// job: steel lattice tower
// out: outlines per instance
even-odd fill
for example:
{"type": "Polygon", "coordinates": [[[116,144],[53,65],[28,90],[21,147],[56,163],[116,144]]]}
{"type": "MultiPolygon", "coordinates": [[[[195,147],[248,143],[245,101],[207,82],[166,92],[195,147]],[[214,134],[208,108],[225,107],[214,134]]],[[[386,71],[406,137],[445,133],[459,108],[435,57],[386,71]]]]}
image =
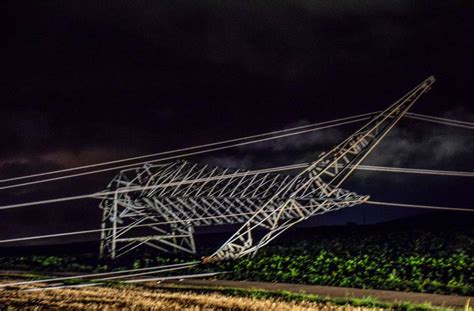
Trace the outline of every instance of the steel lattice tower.
{"type": "Polygon", "coordinates": [[[429,77],[330,151],[319,155],[315,161],[296,175],[276,174],[264,170],[254,171],[216,167],[184,161],[179,161],[163,164],[149,164],[121,171],[108,185],[107,190],[114,194],[104,198],[100,205],[103,210],[101,255],[115,258],[143,245],[147,245],[163,251],[179,251],[195,253],[196,249],[193,237],[194,227],[206,225],[243,224],[215,253],[205,258],[204,262],[235,258],[254,253],[290,227],[310,217],[363,203],[369,198],[339,187],[420,97],[429,90],[436,79],[429,77]],[[141,191],[122,191],[136,188],[141,191]],[[264,233],[256,236],[256,230],[264,233]]]}

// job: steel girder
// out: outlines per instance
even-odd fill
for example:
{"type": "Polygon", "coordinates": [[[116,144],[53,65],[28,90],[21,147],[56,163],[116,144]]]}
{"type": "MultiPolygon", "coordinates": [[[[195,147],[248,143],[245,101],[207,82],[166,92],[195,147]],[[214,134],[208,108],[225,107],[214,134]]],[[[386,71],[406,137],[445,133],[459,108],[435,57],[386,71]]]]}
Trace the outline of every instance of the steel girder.
{"type": "MultiPolygon", "coordinates": [[[[431,76],[413,89],[389,107],[377,115],[369,122],[327,153],[323,153],[310,165],[287,183],[287,186],[279,191],[289,194],[289,198],[270,214],[265,212],[267,205],[273,203],[274,198],[278,196],[279,192],[257,210],[241,228],[236,232],[214,253],[202,261],[206,262],[237,258],[249,254],[253,254],[261,247],[267,244],[284,230],[312,215],[287,221],[278,218],[284,210],[293,207],[298,197],[310,183],[316,184],[322,197],[327,199],[320,204],[324,204],[340,191],[339,187],[353,171],[368,155],[422,95],[428,91],[436,80],[431,76]],[[258,240],[253,239],[253,233],[257,230],[265,230],[265,224],[271,224],[271,229],[266,231],[265,235],[258,240]],[[292,186],[300,177],[309,175],[310,177],[307,183],[299,185],[296,189],[292,186]],[[263,221],[258,219],[261,214],[266,214],[263,221]]],[[[369,198],[364,197],[358,202],[362,203],[369,198]]]]}
{"type": "Polygon", "coordinates": [[[312,216],[363,203],[369,198],[340,188],[341,184],[364,159],[417,100],[423,94],[428,91],[435,80],[431,76],[416,87],[330,151],[319,155],[313,163],[296,175],[276,174],[263,171],[253,171],[215,167],[183,161],[156,165],[150,164],[120,172],[109,184],[108,191],[114,194],[105,197],[100,206],[103,210],[101,255],[114,258],[142,245],[148,245],[164,251],[183,251],[192,253],[196,251],[193,236],[193,227],[207,225],[244,223],[214,254],[205,258],[206,262],[235,258],[254,253],[290,227],[312,216]],[[263,236],[256,236],[256,230],[263,232],[263,236]]]}
{"type": "MultiPolygon", "coordinates": [[[[307,184],[309,176],[301,176],[292,183],[292,187],[287,187],[288,181],[294,179],[288,175],[215,167],[182,161],[158,165],[147,164],[141,167],[122,171],[109,184],[107,191],[113,193],[103,199],[100,206],[103,210],[102,254],[115,258],[141,245],[148,245],[164,251],[176,250],[194,253],[195,247],[192,235],[194,227],[200,226],[243,223],[253,215],[256,210],[282,189],[287,188],[267,206],[267,213],[271,213],[287,200],[289,192],[303,184],[307,184]],[[139,191],[122,192],[122,189],[140,189],[139,191]],[[117,250],[117,243],[124,246],[117,250]],[[143,227],[149,229],[145,234],[143,227]]],[[[285,210],[281,215],[281,219],[290,220],[358,204],[363,200],[361,196],[341,189],[329,200],[325,200],[316,184],[310,183],[298,196],[293,207],[285,210]]]]}

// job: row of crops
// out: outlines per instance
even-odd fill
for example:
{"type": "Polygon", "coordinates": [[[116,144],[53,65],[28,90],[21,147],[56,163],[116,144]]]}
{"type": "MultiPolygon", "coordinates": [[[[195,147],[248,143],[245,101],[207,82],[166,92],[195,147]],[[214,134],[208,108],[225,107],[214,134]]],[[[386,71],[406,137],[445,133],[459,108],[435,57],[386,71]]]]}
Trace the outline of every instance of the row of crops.
{"type": "MultiPolygon", "coordinates": [[[[260,250],[256,256],[221,263],[196,269],[227,271],[231,272],[221,276],[226,279],[310,284],[437,293],[468,295],[474,295],[474,227],[468,224],[451,228],[444,226],[426,229],[393,226],[389,228],[381,226],[356,226],[292,230],[280,239],[260,250]]],[[[194,259],[173,254],[167,257],[156,253],[147,253],[141,250],[127,258],[122,258],[118,261],[98,262],[96,246],[86,257],[82,250],[80,255],[54,255],[0,256],[0,269],[15,269],[39,271],[104,271],[121,268],[141,268],[194,259]]],[[[207,244],[201,241],[203,255],[208,254],[217,247],[214,242],[207,244]]],[[[203,240],[209,241],[212,237],[206,236],[203,240]]]]}
{"type": "Polygon", "coordinates": [[[270,246],[260,251],[257,256],[243,258],[237,261],[220,264],[219,269],[232,272],[224,278],[244,280],[314,284],[349,287],[383,289],[468,295],[474,295],[474,231],[470,230],[451,232],[409,231],[393,231],[389,232],[377,231],[372,232],[354,231],[328,234],[322,233],[312,235],[301,241],[289,240],[277,246],[270,246]]]}

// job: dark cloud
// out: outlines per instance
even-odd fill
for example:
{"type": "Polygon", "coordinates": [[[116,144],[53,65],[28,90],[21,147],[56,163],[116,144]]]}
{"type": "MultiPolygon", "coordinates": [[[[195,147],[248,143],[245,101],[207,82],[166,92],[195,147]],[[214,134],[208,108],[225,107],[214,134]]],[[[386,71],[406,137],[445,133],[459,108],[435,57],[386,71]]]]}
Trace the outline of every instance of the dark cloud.
{"type": "Polygon", "coordinates": [[[0,160],[0,177],[7,178],[13,176],[25,175],[69,168],[121,159],[137,154],[135,150],[119,150],[100,148],[101,147],[93,148],[84,147],[76,151],[66,150],[58,150],[35,153],[25,153],[12,157],[0,160]]]}
{"type": "MultiPolygon", "coordinates": [[[[450,170],[473,171],[474,167],[471,160],[474,153],[474,136],[471,130],[430,123],[422,121],[404,118],[374,150],[362,164],[395,167],[450,170]]],[[[323,130],[276,140],[267,141],[253,145],[241,147],[231,155],[211,156],[201,161],[227,167],[248,169],[265,168],[314,161],[321,152],[329,150],[340,142],[352,132],[355,128],[340,127],[335,129],[323,130]]],[[[353,187],[361,193],[368,193],[374,196],[392,193],[380,185],[392,186],[395,192],[405,189],[406,185],[417,185],[420,181],[420,176],[411,174],[399,174],[379,172],[356,171],[344,187],[349,189],[353,187]]],[[[470,186],[467,180],[438,176],[430,176],[436,181],[427,183],[427,179],[422,179],[423,183],[432,187],[426,194],[427,201],[436,197],[435,189],[444,189],[447,182],[456,187],[462,196],[460,189],[466,189],[470,186]]],[[[459,107],[441,114],[446,117],[456,116],[466,110],[459,107]]],[[[286,127],[291,127],[307,124],[304,120],[286,127]]],[[[464,120],[470,120],[473,116],[465,113],[464,120]]],[[[439,197],[442,201],[444,191],[440,190],[439,197]]],[[[407,192],[406,197],[412,196],[407,192]]]]}
{"type": "MultiPolygon", "coordinates": [[[[211,155],[201,160],[202,162],[214,164],[220,166],[245,169],[272,167],[282,165],[286,165],[308,161],[315,159],[320,152],[333,145],[337,144],[340,140],[344,138],[344,131],[336,128],[332,128],[275,139],[263,141],[253,144],[238,147],[232,150],[232,155],[215,156],[211,155]]],[[[307,125],[310,123],[306,120],[301,120],[296,122],[289,124],[282,129],[288,129],[307,125]]]]}
{"type": "MultiPolygon", "coordinates": [[[[474,152],[474,137],[472,130],[431,123],[425,123],[425,121],[413,120],[408,119],[402,123],[407,126],[394,128],[391,132],[376,150],[365,162],[376,165],[380,165],[434,169],[474,170],[469,160],[474,152]]],[[[443,116],[450,117],[457,114],[457,111],[462,111],[465,109],[459,108],[442,114],[443,116]]],[[[471,120],[472,114],[464,114],[464,120],[471,120]]]]}

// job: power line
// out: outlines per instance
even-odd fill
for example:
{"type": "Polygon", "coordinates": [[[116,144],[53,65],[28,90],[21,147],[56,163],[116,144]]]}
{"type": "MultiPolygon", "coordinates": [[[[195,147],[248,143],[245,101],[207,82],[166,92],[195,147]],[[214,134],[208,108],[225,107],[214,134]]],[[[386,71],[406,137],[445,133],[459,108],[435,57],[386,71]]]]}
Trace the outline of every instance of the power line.
{"type": "MultiPolygon", "coordinates": [[[[113,230],[113,228],[105,228],[103,229],[94,229],[78,231],[53,234],[34,236],[18,238],[2,240],[0,240],[0,244],[31,240],[43,239],[61,237],[65,236],[78,235],[100,232],[113,230]]],[[[241,216],[250,215],[254,212],[241,212],[243,213],[238,213],[212,216],[195,218],[193,218],[180,220],[159,222],[135,225],[135,228],[152,226],[172,224],[176,223],[180,223],[188,221],[194,221],[215,219],[231,217],[236,216],[241,216]]],[[[130,226],[117,226],[116,230],[128,228],[130,226]]]]}
{"type": "Polygon", "coordinates": [[[363,121],[369,119],[368,117],[338,123],[295,132],[266,138],[239,143],[208,149],[187,153],[167,157],[154,160],[140,162],[119,166],[96,170],[73,174],[57,177],[28,182],[0,187],[0,190],[8,189],[26,186],[43,183],[55,181],[99,173],[117,170],[120,169],[128,168],[147,163],[154,163],[183,157],[196,155],[216,151],[228,149],[236,147],[243,146],[266,141],[292,136],[319,130],[326,129],[352,123],[363,121]]]}
{"type": "Polygon", "coordinates": [[[38,200],[40,201],[22,203],[0,206],[0,210],[10,209],[29,206],[40,205],[56,203],[70,201],[84,199],[94,198],[98,198],[96,193],[92,193],[94,194],[87,194],[83,195],[71,196],[59,198],[44,200],[38,200]]]}
{"type": "Polygon", "coordinates": [[[265,169],[248,172],[244,172],[237,174],[231,174],[213,177],[214,178],[204,178],[185,181],[181,181],[168,183],[159,185],[147,186],[128,187],[120,188],[116,190],[112,191],[105,191],[81,195],[73,196],[44,200],[14,204],[0,206],[0,210],[10,209],[35,205],[41,205],[69,201],[84,199],[100,199],[107,195],[111,195],[117,193],[124,193],[140,191],[151,189],[173,186],[198,182],[203,182],[211,180],[216,180],[229,178],[251,174],[265,173],[280,170],[289,169],[295,166],[293,165],[288,166],[276,168],[265,169]]]}
{"type": "Polygon", "coordinates": [[[449,123],[454,123],[466,125],[474,126],[474,122],[464,121],[457,120],[439,117],[422,114],[410,112],[409,111],[406,115],[414,116],[432,119],[434,120],[443,121],[449,123]]]}
{"type": "Polygon", "coordinates": [[[0,284],[0,288],[5,287],[23,285],[27,285],[41,283],[46,283],[60,281],[78,279],[90,278],[100,276],[104,276],[120,274],[132,272],[145,271],[171,268],[196,265],[200,263],[199,261],[193,261],[191,262],[183,263],[151,267],[134,269],[106,272],[80,275],[64,277],[60,277],[44,279],[35,280],[18,282],[12,283],[6,283],[0,284]]]}
{"type": "MultiPolygon", "coordinates": [[[[170,154],[180,152],[209,147],[251,139],[258,138],[270,135],[279,134],[313,127],[331,123],[344,121],[352,119],[370,116],[375,114],[377,112],[370,112],[372,113],[367,113],[343,118],[300,126],[282,130],[275,131],[253,135],[227,140],[184,148],[168,151],[156,153],[133,157],[110,161],[87,165],[64,169],[16,177],[0,180],[0,183],[43,176],[61,173],[107,165],[137,160],[170,154]]],[[[277,136],[273,139],[279,138],[277,136]]]]}
{"type": "MultiPolygon", "coordinates": [[[[125,283],[136,283],[156,281],[161,281],[177,279],[181,279],[198,278],[214,276],[228,272],[206,272],[208,273],[203,273],[183,275],[171,276],[165,277],[161,277],[142,279],[137,279],[122,281],[125,283]]],[[[79,288],[97,286],[104,285],[101,283],[84,283],[86,284],[70,285],[48,286],[49,287],[27,289],[23,291],[29,292],[36,291],[40,291],[60,289],[71,288],[79,288]]],[[[128,277],[132,277],[136,275],[131,275],[128,277]]]]}
{"type": "Polygon", "coordinates": [[[33,288],[22,290],[25,292],[33,292],[50,290],[63,289],[69,288],[69,289],[73,288],[77,288],[92,287],[103,285],[100,283],[83,283],[85,284],[66,285],[52,286],[40,288],[33,288]]]}
{"type": "Polygon", "coordinates": [[[185,269],[188,269],[192,267],[196,266],[200,263],[198,262],[195,263],[181,266],[163,269],[159,269],[151,271],[138,273],[137,274],[129,275],[122,275],[97,279],[97,281],[107,281],[120,279],[132,277],[141,276],[147,275],[173,271],[185,269]]]}
{"type": "MultiPolygon", "coordinates": [[[[307,167],[310,163],[300,163],[302,164],[297,164],[270,168],[224,175],[208,178],[193,179],[173,182],[150,186],[136,186],[120,188],[113,191],[105,191],[81,195],[29,202],[0,206],[0,210],[10,209],[29,206],[49,204],[84,199],[101,199],[105,196],[117,193],[126,193],[146,190],[181,185],[226,179],[243,176],[249,176],[257,174],[278,172],[303,168],[307,167]]],[[[446,176],[469,177],[474,177],[474,172],[452,171],[418,169],[390,167],[363,165],[357,166],[350,166],[356,169],[362,170],[404,173],[446,176]]]]}
{"type": "Polygon", "coordinates": [[[449,176],[460,177],[474,177],[474,172],[464,171],[441,170],[423,169],[408,168],[394,167],[376,166],[366,165],[360,165],[356,167],[357,170],[378,171],[384,172],[405,173],[415,174],[430,175],[449,176]]]}
{"type": "MultiPolygon", "coordinates": [[[[16,184],[0,187],[0,190],[8,189],[37,184],[61,180],[120,169],[127,168],[146,163],[151,163],[174,159],[185,156],[189,156],[241,146],[260,142],[275,139],[301,134],[309,132],[357,122],[369,119],[369,117],[358,119],[313,129],[300,131],[288,134],[271,137],[222,147],[177,155],[159,159],[146,161],[119,166],[73,174],[23,183],[16,184]]],[[[191,150],[212,146],[259,137],[310,127],[318,125],[326,124],[374,114],[378,112],[373,112],[345,118],[308,125],[277,131],[255,135],[218,142],[158,153],[112,161],[65,169],[18,177],[0,180],[0,183],[4,182],[24,179],[78,170],[100,166],[156,156],[174,153],[182,151],[191,150]]],[[[430,116],[413,113],[407,113],[407,117],[420,120],[470,129],[474,129],[474,123],[430,116]]]]}
{"type": "Polygon", "coordinates": [[[453,121],[449,119],[440,118],[424,117],[423,115],[415,114],[411,114],[406,116],[409,118],[430,122],[438,124],[446,125],[463,128],[468,129],[474,129],[474,123],[466,122],[459,123],[455,121],[453,121]],[[449,120],[450,121],[445,121],[445,120],[449,120]]]}
{"type": "MultiPolygon", "coordinates": [[[[87,234],[113,230],[112,228],[106,228],[102,229],[94,229],[62,233],[43,235],[33,236],[18,238],[0,240],[0,244],[3,244],[23,241],[44,239],[62,237],[67,236],[87,234]]],[[[445,207],[426,205],[421,205],[398,203],[374,201],[366,201],[365,203],[373,205],[399,207],[421,209],[426,209],[468,212],[474,212],[474,209],[445,207]]],[[[239,216],[251,215],[255,212],[244,212],[242,213],[237,213],[195,218],[189,218],[181,220],[171,221],[157,222],[145,224],[140,224],[133,227],[135,228],[180,223],[192,221],[215,219],[239,216]]],[[[130,226],[117,226],[116,230],[128,228],[130,226]]]]}
{"type": "Polygon", "coordinates": [[[370,201],[366,201],[367,204],[386,206],[401,207],[411,208],[422,209],[441,210],[450,211],[473,212],[474,212],[474,207],[473,209],[463,208],[457,208],[447,207],[428,205],[418,205],[414,204],[396,203],[388,202],[370,201]]]}

